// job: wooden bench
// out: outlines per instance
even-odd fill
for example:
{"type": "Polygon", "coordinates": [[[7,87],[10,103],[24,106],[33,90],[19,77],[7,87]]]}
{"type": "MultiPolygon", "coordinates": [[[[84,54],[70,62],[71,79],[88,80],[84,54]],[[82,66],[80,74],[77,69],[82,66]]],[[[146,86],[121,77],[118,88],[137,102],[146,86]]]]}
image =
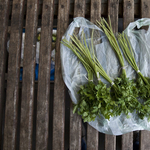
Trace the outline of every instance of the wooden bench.
{"type": "MultiPolygon", "coordinates": [[[[81,150],[82,128],[82,121],[80,116],[72,114],[72,104],[69,97],[61,75],[60,52],[60,41],[62,36],[67,28],[70,21],[75,17],[80,16],[88,18],[93,22],[101,16],[107,17],[110,14],[114,33],[118,31],[118,18],[123,18],[123,29],[125,29],[130,22],[134,21],[134,18],[150,17],[150,0],[91,0],[58,0],[31,0],[0,0],[0,150],[48,150],[75,150],[81,150]],[[53,24],[57,29],[56,55],[55,58],[55,82],[50,82],[50,73],[52,34],[53,24]],[[35,82],[35,56],[37,33],[37,29],[38,25],[42,28],[39,67],[39,75],[38,82],[35,82]],[[24,26],[26,30],[23,67],[23,82],[19,82],[20,64],[20,52],[22,37],[22,29],[24,26]],[[7,52],[7,33],[10,28],[10,37],[9,56],[7,52]]],[[[87,150],[133,150],[133,132],[120,136],[105,135],[97,131],[87,124],[85,124],[86,136],[87,150]]],[[[150,150],[150,131],[140,131],[139,148],[141,150],[150,150]]]]}

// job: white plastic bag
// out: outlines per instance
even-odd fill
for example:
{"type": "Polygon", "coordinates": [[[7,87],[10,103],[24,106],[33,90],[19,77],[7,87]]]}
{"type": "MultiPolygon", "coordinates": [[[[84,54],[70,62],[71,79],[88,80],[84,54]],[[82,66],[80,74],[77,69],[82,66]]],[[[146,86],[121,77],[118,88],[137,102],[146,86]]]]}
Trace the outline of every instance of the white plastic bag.
{"type": "MultiPolygon", "coordinates": [[[[71,35],[73,35],[75,28],[79,28],[78,38],[81,37],[83,29],[86,36],[86,42],[90,41],[91,31],[94,30],[94,46],[97,58],[103,67],[106,72],[110,77],[113,80],[120,75],[120,66],[119,62],[106,37],[102,30],[95,25],[84,18],[80,17],[76,17],[70,25],[62,38],[66,37],[68,41],[71,35]]],[[[69,93],[73,103],[77,104],[79,97],[78,93],[80,86],[86,84],[88,81],[87,77],[87,73],[85,69],[73,52],[62,44],[60,48],[61,56],[62,73],[64,81],[69,90],[69,93]]],[[[116,135],[122,135],[122,134],[137,130],[150,130],[150,122],[147,121],[147,118],[142,119],[144,120],[139,119],[137,114],[135,112],[128,114],[131,116],[128,120],[124,114],[116,117],[111,117],[110,120],[106,119],[101,115],[101,117],[96,117],[95,121],[89,122],[89,124],[100,132],[107,134],[116,135]]],[[[135,59],[141,71],[144,76],[150,77],[150,73],[149,69],[150,63],[150,57],[149,53],[150,49],[150,28],[147,32],[144,30],[138,30],[134,31],[135,26],[140,27],[146,25],[150,25],[150,19],[141,19],[130,24],[125,31],[130,39],[132,47],[133,47],[135,55],[135,59]]],[[[124,58],[126,69],[127,77],[133,80],[136,76],[135,72],[124,58]]],[[[105,79],[101,77],[102,82],[109,85],[109,83],[105,79]]]]}

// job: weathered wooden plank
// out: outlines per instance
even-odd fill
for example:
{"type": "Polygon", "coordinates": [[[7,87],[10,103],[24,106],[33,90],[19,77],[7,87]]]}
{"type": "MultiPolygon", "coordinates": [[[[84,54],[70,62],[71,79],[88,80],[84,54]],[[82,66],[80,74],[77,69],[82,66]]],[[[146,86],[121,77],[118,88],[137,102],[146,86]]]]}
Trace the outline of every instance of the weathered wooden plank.
{"type": "Polygon", "coordinates": [[[116,150],[116,136],[110,135],[105,135],[105,150],[116,150]]]}
{"type": "Polygon", "coordinates": [[[36,50],[37,30],[37,21],[38,17],[37,13],[38,9],[38,0],[28,0],[27,3],[27,11],[26,20],[25,37],[24,54],[23,69],[23,73],[22,92],[21,111],[20,131],[20,150],[22,150],[26,149],[31,150],[33,145],[32,143],[33,141],[32,137],[33,135],[33,121],[34,101],[34,93],[35,67],[35,56],[36,50]]]}
{"type": "Polygon", "coordinates": [[[91,0],[91,6],[90,10],[91,8],[90,13],[90,18],[91,22],[95,23],[97,19],[98,20],[99,20],[101,16],[101,0],[91,0]]]}
{"type": "Polygon", "coordinates": [[[129,23],[134,21],[134,0],[124,0],[123,5],[123,28],[125,29],[129,24],[129,23]]]}
{"type": "Polygon", "coordinates": [[[112,26],[114,34],[115,33],[118,31],[118,15],[119,5],[119,1],[117,0],[109,0],[108,3],[108,16],[110,16],[112,26]]]}
{"type": "MultiPolygon", "coordinates": [[[[108,12],[107,9],[108,11],[108,7],[107,3],[102,3],[101,6],[101,16],[107,16],[108,12]]],[[[141,13],[140,14],[140,10],[139,12],[141,5],[140,7],[140,3],[135,3],[134,6],[134,15],[138,18],[139,18],[141,13]]],[[[90,3],[86,3],[85,15],[89,17],[90,17],[90,16],[91,10],[90,12],[91,5],[90,3]]],[[[119,3],[119,16],[122,17],[123,17],[123,3],[119,3]]],[[[74,13],[74,4],[72,3],[71,2],[70,7],[69,15],[73,15],[74,13]]],[[[54,15],[58,15],[58,4],[55,4],[54,7],[54,15]]],[[[42,9],[43,5],[41,4],[40,3],[39,8],[38,15],[41,15],[42,13],[42,9]]],[[[9,15],[11,14],[11,10],[12,6],[11,4],[10,7],[9,15]]],[[[25,12],[26,14],[26,11],[25,12]]]]}
{"type": "Polygon", "coordinates": [[[17,131],[18,115],[18,111],[19,91],[19,83],[20,63],[20,51],[22,36],[22,32],[23,16],[24,0],[13,0],[13,8],[12,13],[11,30],[10,41],[9,52],[8,71],[7,89],[5,116],[4,138],[4,142],[3,149],[6,150],[16,150],[16,147],[18,143],[16,143],[17,135],[17,131]]]}
{"type": "Polygon", "coordinates": [[[82,0],[75,0],[74,5],[74,17],[80,17],[78,16],[83,17],[85,16],[85,0],[80,1],[82,0]]]}
{"type": "MultiPolygon", "coordinates": [[[[125,29],[129,24],[129,23],[134,21],[134,0],[124,0],[123,3],[123,28],[125,29]]],[[[132,150],[133,148],[133,132],[132,132],[122,135],[121,139],[122,143],[121,141],[122,150],[128,150],[128,149],[132,150]]]]}
{"type": "Polygon", "coordinates": [[[141,0],[141,18],[150,18],[150,0],[141,0]]]}
{"type": "Polygon", "coordinates": [[[43,3],[42,23],[41,42],[39,62],[39,68],[38,87],[37,107],[37,112],[36,139],[36,149],[39,150],[43,150],[48,149],[48,143],[49,123],[49,107],[50,101],[49,103],[50,97],[50,71],[51,57],[52,39],[53,19],[53,10],[54,0],[44,0],[43,3]]]}
{"type": "Polygon", "coordinates": [[[99,140],[99,132],[88,124],[87,127],[87,150],[98,150],[99,140]]]}
{"type": "MultiPolygon", "coordinates": [[[[108,0],[101,0],[102,5],[103,4],[107,4],[108,0]]],[[[90,4],[91,0],[86,0],[86,4],[90,4]]],[[[57,4],[58,6],[58,1],[60,0],[55,0],[54,4],[56,5],[57,4]]],[[[135,3],[140,3],[140,0],[134,0],[135,3]]],[[[43,2],[43,0],[39,0],[39,4],[42,4],[43,2]]],[[[70,0],[70,3],[73,4],[74,4],[74,0],[70,0]]],[[[123,3],[123,0],[119,0],[119,3],[123,3]]],[[[14,0],[10,0],[10,4],[12,4],[12,1],[14,0]]],[[[26,3],[26,1],[28,0],[25,0],[25,5],[26,3]]]]}
{"type": "MultiPolygon", "coordinates": [[[[77,114],[73,114],[73,105],[71,101],[70,106],[70,142],[69,149],[72,150],[81,149],[81,141],[82,127],[82,123],[81,116],[80,116],[77,114]]],[[[74,17],[84,17],[85,15],[85,0],[81,1],[79,0],[75,0],[74,5],[74,17]]],[[[79,31],[77,30],[73,31],[76,33],[79,31]]]]}
{"type": "MultiPolygon", "coordinates": [[[[108,3],[108,16],[110,16],[112,28],[114,33],[118,32],[118,15],[119,5],[119,1],[117,0],[109,0],[108,3]]],[[[115,150],[116,148],[116,136],[110,135],[105,135],[105,150],[112,149],[110,150],[115,150]]]]}
{"type": "Polygon", "coordinates": [[[73,105],[71,101],[70,106],[70,143],[69,147],[71,147],[68,149],[72,150],[81,149],[81,141],[82,127],[82,123],[81,116],[80,116],[77,114],[73,114],[73,105]]]}
{"type": "Polygon", "coordinates": [[[65,113],[65,85],[62,76],[61,70],[60,51],[60,41],[68,26],[69,20],[69,5],[70,1],[68,0],[60,0],[59,2],[58,13],[57,32],[56,50],[55,59],[55,71],[54,90],[54,95],[53,114],[53,150],[63,150],[64,148],[64,139],[65,113]]]}
{"type": "Polygon", "coordinates": [[[0,38],[1,36],[0,45],[0,150],[2,146],[2,121],[4,106],[4,95],[5,81],[5,77],[6,61],[6,56],[7,48],[6,50],[7,36],[8,20],[8,14],[9,10],[8,12],[9,6],[9,0],[0,0],[0,23],[1,21],[0,26],[0,38]]]}
{"type": "Polygon", "coordinates": [[[121,145],[122,149],[120,150],[132,150],[133,148],[133,132],[132,132],[122,135],[122,140],[121,145]]]}
{"type": "Polygon", "coordinates": [[[140,150],[149,150],[150,148],[150,131],[142,130],[144,131],[140,131],[140,150]]]}
{"type": "MultiPolygon", "coordinates": [[[[99,136],[99,132],[91,126],[88,124],[87,125],[87,150],[98,150],[99,136]]],[[[91,9],[90,18],[91,22],[95,23],[97,19],[98,20],[99,20],[101,16],[101,0],[91,0],[91,9]]]]}

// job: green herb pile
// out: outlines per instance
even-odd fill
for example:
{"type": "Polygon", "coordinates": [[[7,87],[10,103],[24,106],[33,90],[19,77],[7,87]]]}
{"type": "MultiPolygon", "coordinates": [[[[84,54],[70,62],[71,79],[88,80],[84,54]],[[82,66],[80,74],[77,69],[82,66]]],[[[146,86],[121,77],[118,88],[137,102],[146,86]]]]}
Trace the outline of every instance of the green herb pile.
{"type": "MultiPolygon", "coordinates": [[[[105,84],[101,82],[100,77],[100,75],[104,77],[108,82],[112,84],[113,82],[110,78],[106,73],[95,55],[94,49],[93,40],[91,40],[90,46],[91,47],[87,46],[87,43],[85,39],[85,35],[84,32],[82,36],[84,38],[80,41],[75,35],[70,37],[72,41],[68,41],[64,38],[62,42],[62,43],[74,52],[74,53],[79,59],[80,60],[87,71],[88,75],[88,79],[89,81],[87,85],[81,86],[81,88],[79,92],[80,96],[80,99],[78,103],[74,107],[74,112],[78,111],[78,114],[81,115],[85,122],[95,120],[96,116],[101,113],[105,118],[109,119],[113,114],[112,115],[112,110],[115,104],[114,100],[112,98],[111,100],[110,89],[105,84]],[[98,83],[96,86],[93,82],[93,78],[94,74],[96,76],[98,83]]],[[[114,83],[113,88],[117,90],[117,88],[115,84],[114,83]]],[[[92,38],[90,39],[93,39],[93,32],[95,31],[92,31],[92,38]]]]}
{"type": "Polygon", "coordinates": [[[102,19],[96,23],[100,26],[106,35],[110,44],[112,48],[115,52],[119,60],[120,64],[120,68],[122,68],[122,71],[119,77],[112,81],[103,68],[97,58],[95,54],[95,50],[93,42],[93,38],[94,30],[92,30],[91,37],[91,42],[87,43],[85,33],[83,32],[80,40],[76,35],[70,36],[70,42],[65,37],[62,41],[63,44],[71,50],[73,51],[85,68],[87,72],[88,76],[88,84],[81,86],[81,87],[78,93],[80,97],[77,104],[74,105],[73,113],[77,112],[83,118],[84,122],[94,121],[96,117],[100,117],[100,114],[104,116],[107,120],[108,119],[113,116],[117,116],[123,113],[129,118],[129,113],[135,111],[142,120],[145,116],[149,118],[150,110],[149,111],[150,99],[150,94],[149,90],[150,80],[143,76],[136,65],[132,49],[128,39],[127,38],[124,33],[119,35],[119,45],[114,34],[112,30],[111,24],[110,22],[110,27],[104,19],[102,19]],[[124,59],[121,50],[121,48],[125,57],[129,63],[137,72],[139,76],[135,83],[135,80],[130,80],[126,77],[126,73],[124,63],[124,59]],[[100,80],[100,75],[112,85],[109,87],[100,80]],[[138,101],[139,98],[145,99],[144,104],[138,101]],[[95,76],[97,80],[97,84],[93,82],[93,77],[95,76]]]}
{"type": "Polygon", "coordinates": [[[129,112],[133,112],[136,108],[140,104],[137,99],[138,95],[138,90],[136,87],[136,83],[135,85],[134,81],[130,80],[126,77],[126,73],[124,64],[124,60],[119,46],[112,29],[110,18],[109,19],[110,25],[104,20],[106,19],[101,19],[101,20],[99,23],[97,20],[97,24],[99,25],[106,35],[110,44],[112,48],[115,52],[119,60],[120,64],[120,68],[122,68],[122,72],[120,76],[114,80],[114,82],[117,87],[117,91],[113,89],[112,90],[112,98],[115,99],[116,102],[118,106],[117,108],[113,110],[115,115],[120,115],[122,112],[125,113],[129,118],[128,114],[129,112]]]}
{"type": "Polygon", "coordinates": [[[136,109],[139,109],[139,115],[141,119],[142,117],[142,120],[145,116],[149,118],[150,120],[150,79],[146,77],[143,76],[138,67],[135,60],[133,50],[130,43],[128,38],[126,34],[123,32],[124,33],[120,34],[118,40],[123,52],[126,59],[133,69],[137,72],[138,76],[136,84],[137,88],[139,92],[138,94],[140,98],[144,100],[144,103],[140,103],[142,104],[136,109]]]}

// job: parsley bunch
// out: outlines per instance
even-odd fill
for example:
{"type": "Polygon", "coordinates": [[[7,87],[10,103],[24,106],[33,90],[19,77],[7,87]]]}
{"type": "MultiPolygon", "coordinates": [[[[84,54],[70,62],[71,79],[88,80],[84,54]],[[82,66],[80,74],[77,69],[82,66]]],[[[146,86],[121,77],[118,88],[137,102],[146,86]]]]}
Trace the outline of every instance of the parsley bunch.
{"type": "Polygon", "coordinates": [[[118,108],[113,110],[115,111],[114,114],[116,115],[120,115],[123,111],[124,115],[125,113],[129,118],[128,113],[132,113],[140,104],[137,99],[138,95],[138,90],[136,87],[136,85],[133,80],[129,80],[126,76],[126,72],[124,64],[124,60],[118,43],[116,38],[113,32],[111,24],[110,18],[109,16],[109,21],[110,25],[104,20],[106,19],[101,19],[99,23],[99,21],[97,21],[97,25],[100,26],[106,35],[110,44],[112,48],[115,52],[119,60],[121,66],[122,72],[122,73],[119,77],[114,80],[114,82],[117,87],[117,91],[116,92],[113,88],[112,91],[112,96],[114,100],[115,98],[117,105],[118,103],[118,108]]]}
{"type": "MultiPolygon", "coordinates": [[[[74,35],[69,37],[72,40],[68,41],[65,37],[62,41],[63,44],[74,52],[74,53],[79,59],[87,71],[88,75],[88,80],[89,80],[88,84],[81,86],[81,88],[79,92],[80,98],[78,102],[78,104],[74,105],[74,114],[77,110],[79,115],[81,115],[84,121],[90,121],[95,120],[96,116],[100,114],[100,113],[107,119],[109,119],[113,114],[112,115],[112,110],[116,105],[113,99],[111,99],[110,90],[111,89],[106,86],[106,84],[102,83],[100,79],[100,75],[104,77],[109,83],[113,83],[113,82],[110,78],[106,73],[95,55],[93,40],[93,35],[94,31],[92,31],[91,39],[91,43],[87,43],[85,39],[85,36],[84,31],[81,37],[84,37],[80,40],[74,35]],[[93,80],[93,75],[95,75],[98,81],[98,84],[96,85],[92,82],[90,81],[93,80]]],[[[117,87],[114,83],[113,88],[117,91],[117,87]]]]}
{"type": "Polygon", "coordinates": [[[150,79],[146,77],[143,76],[138,67],[135,61],[133,50],[128,38],[126,34],[123,32],[124,33],[120,34],[118,40],[123,52],[126,59],[133,69],[137,72],[138,76],[137,81],[137,89],[139,90],[139,94],[140,98],[142,98],[144,101],[143,105],[142,103],[141,105],[138,111],[139,111],[139,116],[142,120],[144,117],[144,116],[148,117],[150,120],[150,108],[149,110],[150,104],[150,79]]]}
{"type": "Polygon", "coordinates": [[[75,113],[77,111],[79,115],[81,115],[84,122],[87,122],[94,121],[97,115],[99,118],[101,113],[106,119],[110,119],[111,116],[113,116],[112,109],[114,108],[115,104],[114,100],[113,102],[110,95],[110,88],[107,88],[105,84],[101,82],[100,83],[96,85],[92,82],[89,82],[85,85],[81,86],[81,88],[79,91],[80,99],[78,103],[74,107],[73,113],[75,113]]]}
{"type": "Polygon", "coordinates": [[[93,43],[93,39],[94,29],[92,32],[91,37],[91,41],[87,43],[85,34],[83,31],[80,40],[76,35],[70,36],[70,42],[65,37],[62,41],[62,44],[69,48],[78,58],[85,68],[87,72],[88,76],[88,83],[80,87],[79,94],[80,98],[77,104],[74,105],[73,113],[77,112],[83,118],[84,122],[94,121],[97,116],[103,115],[106,119],[110,119],[111,116],[117,116],[123,113],[129,118],[129,113],[136,111],[142,120],[145,116],[150,118],[150,108],[149,110],[150,102],[150,93],[148,93],[150,82],[150,80],[143,76],[139,70],[135,62],[133,52],[129,43],[128,39],[123,34],[119,36],[119,43],[118,43],[112,30],[111,24],[110,22],[110,27],[104,19],[101,19],[101,21],[97,23],[103,30],[107,37],[112,48],[115,52],[119,60],[122,71],[121,75],[113,81],[110,78],[104,70],[97,58],[95,54],[95,48],[93,43]],[[136,83],[134,80],[130,80],[126,76],[126,71],[124,67],[124,60],[119,45],[120,44],[121,47],[125,56],[125,57],[132,67],[139,73],[139,77],[136,83]],[[104,77],[112,86],[107,88],[106,84],[102,83],[100,79],[100,75],[104,77]],[[143,97],[148,99],[143,104],[138,101],[139,94],[143,99],[143,97]],[[98,84],[93,83],[93,75],[97,78],[98,84]],[[139,86],[139,88],[136,87],[139,86]]]}

